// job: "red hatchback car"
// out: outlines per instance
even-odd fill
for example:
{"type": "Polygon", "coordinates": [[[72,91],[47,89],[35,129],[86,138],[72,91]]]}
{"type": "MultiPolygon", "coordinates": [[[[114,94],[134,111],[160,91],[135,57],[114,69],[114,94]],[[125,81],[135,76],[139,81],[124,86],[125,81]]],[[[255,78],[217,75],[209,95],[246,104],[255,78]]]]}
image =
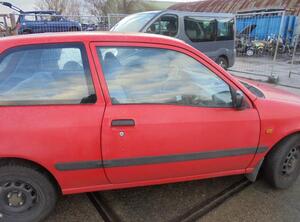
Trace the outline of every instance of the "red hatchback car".
{"type": "Polygon", "coordinates": [[[253,182],[261,168],[268,181],[277,188],[286,188],[294,182],[300,172],[300,98],[289,93],[277,90],[262,84],[258,86],[249,82],[237,80],[207,57],[182,41],[165,37],[145,34],[81,33],[59,33],[5,38],[0,40],[0,208],[3,221],[40,221],[47,216],[54,206],[58,195],[167,183],[238,174],[245,174],[253,182]]]}

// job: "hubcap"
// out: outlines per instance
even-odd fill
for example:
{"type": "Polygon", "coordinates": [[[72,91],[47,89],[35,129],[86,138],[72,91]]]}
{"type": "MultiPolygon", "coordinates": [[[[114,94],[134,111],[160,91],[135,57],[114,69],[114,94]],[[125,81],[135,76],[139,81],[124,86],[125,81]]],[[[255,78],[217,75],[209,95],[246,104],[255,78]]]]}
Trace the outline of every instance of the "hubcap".
{"type": "Polygon", "coordinates": [[[0,209],[1,209],[3,213],[21,213],[26,211],[34,207],[37,201],[37,193],[35,189],[30,185],[24,182],[20,181],[8,181],[1,184],[0,185],[0,209]]]}
{"type": "Polygon", "coordinates": [[[291,149],[287,155],[286,158],[283,163],[282,170],[282,174],[285,175],[289,176],[290,175],[293,173],[297,166],[299,161],[299,147],[295,147],[291,149]]]}
{"type": "Polygon", "coordinates": [[[249,56],[253,56],[254,54],[253,50],[247,50],[246,54],[249,56]]]}
{"type": "Polygon", "coordinates": [[[25,195],[21,192],[10,192],[7,194],[7,198],[8,204],[10,206],[16,207],[21,206],[24,204],[25,200],[25,195]]]}

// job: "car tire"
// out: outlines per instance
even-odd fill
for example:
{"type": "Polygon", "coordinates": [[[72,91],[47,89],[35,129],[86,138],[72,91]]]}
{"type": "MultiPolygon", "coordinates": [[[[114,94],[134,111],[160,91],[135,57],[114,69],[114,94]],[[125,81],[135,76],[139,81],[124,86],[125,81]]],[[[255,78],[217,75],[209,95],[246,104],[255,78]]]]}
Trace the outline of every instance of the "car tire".
{"type": "Polygon", "coordinates": [[[300,135],[296,134],[284,140],[277,145],[271,150],[266,159],[264,165],[264,175],[266,179],[273,187],[281,189],[285,189],[291,186],[295,182],[298,177],[300,173],[300,135]]]}
{"type": "Polygon", "coordinates": [[[228,62],[226,58],[221,56],[221,58],[220,56],[217,60],[217,64],[223,68],[223,69],[227,70],[228,68],[228,62]]]}
{"type": "Polygon", "coordinates": [[[8,165],[0,166],[0,221],[13,222],[38,222],[44,220],[52,210],[53,210],[57,200],[58,194],[56,187],[52,184],[46,175],[26,165],[19,165],[12,163],[8,165]]]}

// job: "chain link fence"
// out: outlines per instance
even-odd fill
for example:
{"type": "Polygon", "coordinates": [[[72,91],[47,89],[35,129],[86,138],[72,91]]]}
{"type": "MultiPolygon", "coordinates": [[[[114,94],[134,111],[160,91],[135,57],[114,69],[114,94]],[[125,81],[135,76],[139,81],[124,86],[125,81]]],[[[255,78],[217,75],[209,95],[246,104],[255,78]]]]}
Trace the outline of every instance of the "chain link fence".
{"type": "Polygon", "coordinates": [[[296,37],[296,43],[292,54],[292,58],[290,64],[289,78],[293,78],[295,76],[299,76],[300,78],[300,37],[299,33],[296,37]]]}
{"type": "MultiPolygon", "coordinates": [[[[234,66],[230,70],[235,74],[243,76],[248,76],[261,79],[264,78],[272,82],[282,81],[287,84],[290,84],[291,80],[288,79],[295,75],[299,75],[300,71],[299,56],[299,33],[297,33],[297,25],[299,25],[299,18],[296,16],[290,15],[285,11],[274,10],[276,11],[269,11],[250,13],[238,13],[236,16],[236,61],[234,66]]],[[[296,83],[296,87],[300,87],[300,81],[296,83]]]]}
{"type": "Polygon", "coordinates": [[[127,15],[120,14],[110,14],[106,16],[79,16],[57,15],[55,12],[49,11],[48,12],[38,13],[40,12],[19,14],[4,15],[0,15],[0,37],[16,34],[29,34],[51,32],[57,32],[80,31],[108,31],[117,23],[127,15]]]}

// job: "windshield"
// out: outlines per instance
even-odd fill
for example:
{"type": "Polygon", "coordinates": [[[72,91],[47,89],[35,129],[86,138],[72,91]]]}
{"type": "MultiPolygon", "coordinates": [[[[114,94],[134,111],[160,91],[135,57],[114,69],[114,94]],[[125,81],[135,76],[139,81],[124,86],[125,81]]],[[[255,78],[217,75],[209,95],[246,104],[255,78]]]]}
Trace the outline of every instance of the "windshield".
{"type": "Polygon", "coordinates": [[[148,22],[155,16],[157,15],[157,12],[153,12],[149,13],[140,13],[131,15],[126,17],[116,24],[111,30],[111,31],[120,32],[139,32],[145,25],[148,22]]]}

